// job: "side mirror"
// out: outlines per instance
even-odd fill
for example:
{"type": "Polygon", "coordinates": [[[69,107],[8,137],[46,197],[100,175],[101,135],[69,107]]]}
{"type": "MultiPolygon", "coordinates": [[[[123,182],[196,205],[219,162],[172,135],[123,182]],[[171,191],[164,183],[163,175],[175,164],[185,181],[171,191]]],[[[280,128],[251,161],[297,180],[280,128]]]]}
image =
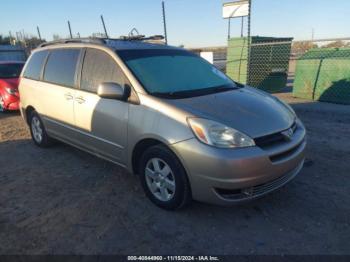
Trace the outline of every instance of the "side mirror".
{"type": "Polygon", "coordinates": [[[130,88],[127,86],[124,88],[120,85],[116,83],[110,82],[103,82],[105,83],[101,83],[98,87],[97,94],[102,98],[112,99],[125,100],[129,97],[130,93],[130,88]]]}

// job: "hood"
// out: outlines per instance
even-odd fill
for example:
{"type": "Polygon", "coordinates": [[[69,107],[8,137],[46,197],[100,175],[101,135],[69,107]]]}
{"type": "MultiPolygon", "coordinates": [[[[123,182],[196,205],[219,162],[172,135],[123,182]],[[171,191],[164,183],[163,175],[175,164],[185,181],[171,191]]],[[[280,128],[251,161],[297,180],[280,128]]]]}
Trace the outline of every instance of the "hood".
{"type": "Polygon", "coordinates": [[[244,88],[203,96],[181,99],[167,100],[167,102],[190,113],[195,116],[210,119],[226,125],[244,133],[253,138],[267,135],[287,129],[292,125],[295,119],[294,113],[271,95],[249,87],[244,88]]]}
{"type": "Polygon", "coordinates": [[[19,78],[7,78],[5,79],[0,79],[0,82],[2,82],[2,84],[12,88],[18,88],[19,82],[19,78]]]}

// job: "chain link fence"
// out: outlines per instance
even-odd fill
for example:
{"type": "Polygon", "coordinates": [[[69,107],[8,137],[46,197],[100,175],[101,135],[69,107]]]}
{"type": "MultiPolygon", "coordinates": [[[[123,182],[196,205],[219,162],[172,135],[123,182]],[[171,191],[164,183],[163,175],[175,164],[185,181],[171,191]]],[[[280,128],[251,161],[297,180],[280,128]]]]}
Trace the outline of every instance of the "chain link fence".
{"type": "Polygon", "coordinates": [[[350,39],[345,39],[323,39],[312,41],[299,41],[294,43],[291,57],[290,70],[293,74],[293,96],[313,100],[344,104],[350,104],[350,39]]]}
{"type": "Polygon", "coordinates": [[[322,39],[310,41],[295,41],[291,38],[253,37],[251,39],[250,55],[248,58],[248,37],[241,38],[231,38],[228,42],[228,47],[213,47],[190,49],[198,54],[212,52],[213,64],[236,81],[253,86],[271,93],[280,92],[293,92],[294,97],[344,104],[350,104],[350,38],[334,39],[322,39]]]}

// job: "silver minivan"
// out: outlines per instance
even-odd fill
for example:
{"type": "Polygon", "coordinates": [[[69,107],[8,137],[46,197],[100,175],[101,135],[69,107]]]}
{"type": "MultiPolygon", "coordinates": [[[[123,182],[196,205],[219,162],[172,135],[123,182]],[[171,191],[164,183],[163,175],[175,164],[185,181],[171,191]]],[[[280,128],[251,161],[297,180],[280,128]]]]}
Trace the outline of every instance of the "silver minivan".
{"type": "Polygon", "coordinates": [[[138,174],[146,194],[153,203],[165,209],[177,209],[189,203],[192,199],[209,203],[228,205],[254,199],[281,187],[295,177],[303,166],[305,146],[305,128],[291,107],[278,99],[264,92],[235,82],[202,58],[184,49],[142,41],[122,39],[80,39],[45,43],[33,51],[23,70],[19,86],[21,114],[29,126],[34,143],[41,147],[47,147],[59,140],[126,168],[131,173],[138,174]]]}

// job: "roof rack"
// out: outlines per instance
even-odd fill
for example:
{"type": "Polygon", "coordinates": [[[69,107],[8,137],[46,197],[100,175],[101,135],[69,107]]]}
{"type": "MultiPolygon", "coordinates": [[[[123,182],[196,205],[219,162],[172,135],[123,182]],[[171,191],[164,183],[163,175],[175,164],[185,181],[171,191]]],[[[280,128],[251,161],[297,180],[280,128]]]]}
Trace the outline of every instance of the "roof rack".
{"type": "Polygon", "coordinates": [[[160,35],[156,35],[147,37],[144,35],[131,35],[127,36],[122,36],[119,38],[84,38],[66,39],[62,39],[43,43],[38,47],[40,48],[52,45],[60,44],[73,43],[88,43],[104,45],[107,44],[107,41],[159,41],[164,39],[164,36],[160,35]]]}
{"type": "Polygon", "coordinates": [[[105,41],[106,38],[78,38],[74,39],[64,39],[47,42],[43,43],[40,46],[39,44],[39,48],[48,46],[58,44],[75,43],[88,43],[99,44],[103,44],[107,43],[105,41]]]}

